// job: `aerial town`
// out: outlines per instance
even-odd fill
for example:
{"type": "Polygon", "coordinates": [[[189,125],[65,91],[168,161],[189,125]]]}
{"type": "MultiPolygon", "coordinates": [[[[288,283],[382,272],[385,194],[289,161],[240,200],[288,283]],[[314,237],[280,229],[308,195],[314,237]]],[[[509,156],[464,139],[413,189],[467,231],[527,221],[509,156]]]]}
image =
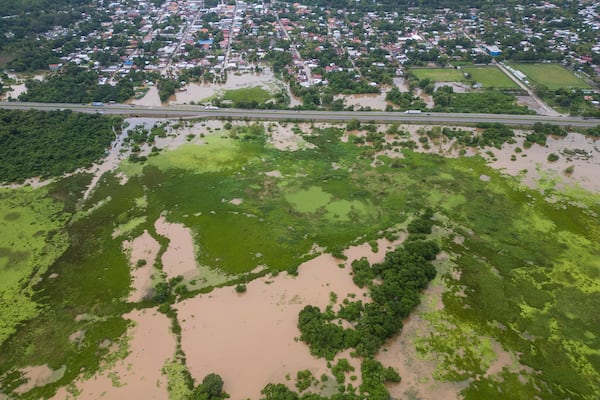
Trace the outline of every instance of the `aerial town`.
{"type": "MultiPolygon", "coordinates": [[[[305,5],[301,3],[185,0],[160,2],[159,1],[96,2],[96,7],[88,8],[68,26],[56,26],[35,36],[40,55],[36,63],[26,64],[25,59],[36,55],[23,55],[14,32],[5,26],[3,35],[15,44],[17,56],[5,65],[14,73],[45,70],[59,73],[70,64],[94,72],[100,85],[122,85],[126,90],[97,100],[123,101],[142,97],[153,84],[158,86],[162,102],[191,82],[226,83],[228,75],[254,73],[269,69],[287,86],[282,100],[263,104],[236,104],[240,106],[320,108],[338,110],[350,106],[341,95],[386,93],[382,109],[445,109],[445,96],[431,96],[447,81],[455,92],[488,92],[494,89],[505,94],[522,96],[519,103],[538,113],[548,113],[552,106],[562,113],[593,115],[598,112],[597,82],[600,78],[600,50],[598,6],[591,1],[579,1],[565,16],[558,5],[547,1],[524,5],[457,9],[408,7],[401,11],[384,7],[371,11],[354,8],[329,8],[318,2],[305,5]],[[564,87],[558,87],[543,80],[551,75],[545,68],[554,68],[554,78],[572,80],[564,87]],[[401,99],[396,91],[389,93],[394,86],[402,93],[410,92],[401,99]],[[477,68],[474,75],[468,69],[488,65],[488,70],[477,68]]],[[[10,78],[5,73],[3,82],[6,99],[17,99],[20,92],[10,93],[10,78]]],[[[31,94],[21,99],[33,101],[41,97],[31,94]]]]}

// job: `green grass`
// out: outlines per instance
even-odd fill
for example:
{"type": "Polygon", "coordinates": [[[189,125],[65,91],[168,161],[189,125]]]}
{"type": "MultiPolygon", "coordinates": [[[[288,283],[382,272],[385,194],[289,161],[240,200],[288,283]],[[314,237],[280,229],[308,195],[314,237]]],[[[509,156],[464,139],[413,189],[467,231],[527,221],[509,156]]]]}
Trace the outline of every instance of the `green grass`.
{"type": "Polygon", "coordinates": [[[226,90],[223,96],[223,100],[228,100],[234,103],[248,103],[255,102],[259,104],[265,103],[267,101],[272,98],[272,96],[269,91],[266,90],[261,87],[251,87],[247,88],[243,88],[230,90],[226,90]]]}
{"type": "Polygon", "coordinates": [[[49,197],[46,189],[33,190],[29,187],[17,190],[0,189],[0,259],[0,313],[2,320],[0,327],[0,344],[15,330],[17,324],[36,315],[39,311],[39,307],[31,298],[33,284],[44,274],[49,265],[53,263],[67,247],[67,237],[62,230],[66,222],[66,214],[62,212],[62,204],[49,197]]]}
{"type": "Polygon", "coordinates": [[[471,76],[473,81],[483,84],[483,88],[512,89],[518,89],[518,85],[513,81],[497,67],[491,66],[489,67],[462,67],[462,72],[471,74],[471,76]]]}
{"type": "Polygon", "coordinates": [[[324,192],[321,188],[312,186],[308,189],[300,190],[286,195],[286,199],[291,203],[296,210],[302,213],[311,213],[315,212],[320,208],[328,204],[331,198],[330,194],[324,192]]]}
{"type": "Polygon", "coordinates": [[[409,71],[415,75],[419,79],[429,79],[436,82],[461,82],[465,81],[463,73],[459,70],[451,68],[411,68],[409,71]]]}
{"type": "Polygon", "coordinates": [[[516,63],[511,63],[512,67],[522,72],[526,75],[530,82],[540,85],[544,85],[550,90],[554,90],[562,88],[580,88],[585,89],[590,87],[587,83],[577,77],[569,70],[558,64],[538,64],[516,63]]]}

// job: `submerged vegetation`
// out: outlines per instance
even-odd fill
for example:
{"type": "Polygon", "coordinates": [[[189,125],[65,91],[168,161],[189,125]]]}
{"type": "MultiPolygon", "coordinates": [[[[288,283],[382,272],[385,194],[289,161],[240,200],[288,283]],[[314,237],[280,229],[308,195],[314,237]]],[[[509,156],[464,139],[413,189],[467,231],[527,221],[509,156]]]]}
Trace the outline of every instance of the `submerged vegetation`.
{"type": "MultiPolygon", "coordinates": [[[[172,304],[227,282],[243,292],[257,265],[267,266],[266,272],[294,271],[301,262],[313,257],[315,248],[339,255],[346,247],[409,231],[409,239],[379,265],[360,260],[352,264],[354,283],[369,290],[367,299],[332,299],[336,306],[323,310],[308,305],[299,316],[300,332],[313,353],[329,358],[350,347],[361,357],[360,383],[338,383],[336,398],[388,398],[385,383],[399,381],[399,375],[373,358],[380,347],[402,327],[402,321],[420,301],[419,294],[436,272],[430,261],[442,250],[447,254],[454,271],[442,277],[449,288],[443,295],[443,309],[429,311],[425,317],[431,332],[415,343],[421,356],[437,361],[435,380],[468,381],[461,394],[467,399],[533,398],[554,399],[593,399],[600,382],[600,321],[594,311],[600,307],[597,216],[600,212],[597,195],[588,194],[584,203],[548,187],[544,193],[525,188],[487,166],[481,157],[448,158],[418,153],[400,144],[383,155],[383,135],[365,124],[369,140],[343,142],[344,128],[315,126],[307,133],[297,132],[312,146],[296,152],[279,151],[265,142],[271,128],[255,124],[209,134],[208,129],[194,128],[207,136],[139,162],[123,164],[120,172],[130,178],[123,184],[114,172],[105,175],[89,199],[80,199],[90,175],[76,175],[40,189],[25,188],[0,192],[0,223],[5,233],[0,240],[0,267],[3,325],[0,354],[0,385],[4,395],[29,399],[47,398],[79,377],[92,377],[110,352],[110,343],[119,343],[129,325],[122,315],[133,308],[159,307],[171,317],[172,304]],[[156,259],[152,295],[137,303],[128,303],[131,269],[122,244],[147,232],[159,243],[162,255],[170,240],[158,233],[155,223],[161,216],[191,229],[199,274],[194,277],[167,277],[160,259],[156,259]],[[54,371],[67,366],[59,379],[20,395],[15,391],[26,381],[21,368],[46,364],[54,371]],[[511,353],[516,365],[488,372],[495,348],[511,353]],[[86,334],[76,343],[68,338],[81,330],[86,334]]],[[[442,134],[472,146],[497,146],[512,139],[512,129],[492,125],[479,128],[486,142],[475,141],[472,131],[430,129],[422,135],[431,140],[442,134]]],[[[263,399],[328,398],[319,388],[325,382],[303,372],[298,374],[298,393],[276,381],[263,390],[263,399]]],[[[339,360],[332,364],[332,381],[344,381],[351,368],[339,360]]],[[[171,376],[185,370],[185,361],[165,365],[171,376]]],[[[214,377],[209,381],[213,395],[221,397],[222,381],[214,377]]],[[[171,382],[191,393],[190,382],[171,382]]],[[[174,322],[173,331],[178,336],[181,328],[174,322]]],[[[400,138],[397,128],[388,134],[400,138]]],[[[178,360],[186,359],[179,347],[178,360]]]]}

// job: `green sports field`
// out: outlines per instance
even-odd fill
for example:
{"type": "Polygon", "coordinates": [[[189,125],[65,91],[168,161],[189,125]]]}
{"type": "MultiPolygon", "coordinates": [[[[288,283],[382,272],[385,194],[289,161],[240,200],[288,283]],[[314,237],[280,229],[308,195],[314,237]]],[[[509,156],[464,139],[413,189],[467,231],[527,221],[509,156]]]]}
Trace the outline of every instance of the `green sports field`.
{"type": "Polygon", "coordinates": [[[524,73],[528,78],[530,82],[537,84],[546,86],[549,90],[554,90],[562,88],[589,88],[590,86],[585,82],[577,77],[569,70],[558,64],[534,64],[516,63],[511,65],[512,67],[524,73]]]}
{"type": "Polygon", "coordinates": [[[482,84],[484,88],[512,89],[516,89],[518,88],[517,84],[513,81],[497,67],[493,66],[478,67],[472,66],[474,67],[463,67],[462,71],[471,75],[473,81],[482,84]]]}
{"type": "Polygon", "coordinates": [[[450,68],[416,68],[409,70],[419,79],[429,79],[436,82],[457,82],[465,80],[462,72],[458,70],[450,68]]]}

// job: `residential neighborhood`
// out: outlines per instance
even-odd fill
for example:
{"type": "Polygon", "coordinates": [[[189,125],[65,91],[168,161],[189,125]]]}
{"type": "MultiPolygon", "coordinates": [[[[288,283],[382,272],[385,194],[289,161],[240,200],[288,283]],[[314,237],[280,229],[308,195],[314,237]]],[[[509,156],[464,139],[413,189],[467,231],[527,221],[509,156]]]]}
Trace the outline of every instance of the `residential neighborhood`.
{"type": "MultiPolygon", "coordinates": [[[[564,10],[552,2],[544,1],[516,7],[448,8],[410,7],[400,10],[383,6],[369,12],[351,4],[344,8],[329,8],[325,2],[313,1],[299,3],[208,0],[150,1],[123,0],[114,2],[98,1],[69,26],[54,26],[36,36],[46,71],[59,74],[65,65],[73,64],[95,73],[99,85],[125,86],[130,97],[142,98],[151,86],[157,85],[163,102],[191,82],[224,84],[228,74],[261,73],[266,67],[288,86],[288,96],[297,98],[301,107],[339,109],[349,106],[339,95],[386,94],[395,86],[402,92],[410,91],[433,109],[433,90],[425,90],[429,82],[422,82],[415,68],[459,69],[463,67],[509,63],[502,71],[523,84],[522,96],[534,91],[553,105],[562,102],[548,95],[548,89],[580,90],[575,99],[563,100],[565,112],[580,114],[593,112],[598,101],[597,90],[600,77],[600,22],[597,5],[589,1],[579,1],[576,8],[564,10]],[[530,79],[517,67],[516,63],[546,63],[561,66],[561,73],[572,74],[578,84],[561,88],[549,88],[545,83],[530,79]]],[[[34,72],[39,73],[41,69],[26,63],[17,50],[4,67],[5,73],[34,72]]],[[[466,91],[487,89],[486,82],[466,82],[466,91]]],[[[17,45],[15,33],[9,30],[3,34],[17,45]]],[[[114,100],[120,101],[127,97],[124,91],[114,100]]],[[[10,81],[6,75],[2,85],[9,87],[10,81]]],[[[6,98],[18,98],[7,91],[6,98]]],[[[433,77],[432,83],[445,81],[433,77]]]]}

